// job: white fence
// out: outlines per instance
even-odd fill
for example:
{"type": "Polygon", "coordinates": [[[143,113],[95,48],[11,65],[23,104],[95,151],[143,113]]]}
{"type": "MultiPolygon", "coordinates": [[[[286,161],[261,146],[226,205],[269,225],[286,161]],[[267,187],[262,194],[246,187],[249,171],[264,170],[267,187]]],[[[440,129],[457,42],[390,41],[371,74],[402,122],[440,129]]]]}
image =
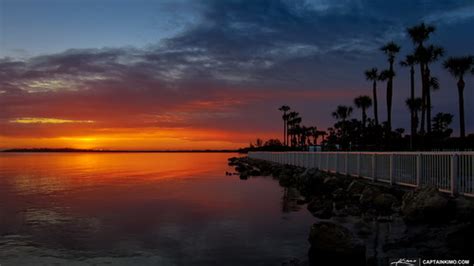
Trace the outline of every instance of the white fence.
{"type": "Polygon", "coordinates": [[[307,168],[318,168],[323,171],[331,172],[365,178],[376,181],[413,187],[417,187],[427,184],[433,185],[441,191],[453,194],[459,194],[474,197],[474,152],[249,152],[249,158],[261,159],[283,164],[295,165],[307,168]]]}

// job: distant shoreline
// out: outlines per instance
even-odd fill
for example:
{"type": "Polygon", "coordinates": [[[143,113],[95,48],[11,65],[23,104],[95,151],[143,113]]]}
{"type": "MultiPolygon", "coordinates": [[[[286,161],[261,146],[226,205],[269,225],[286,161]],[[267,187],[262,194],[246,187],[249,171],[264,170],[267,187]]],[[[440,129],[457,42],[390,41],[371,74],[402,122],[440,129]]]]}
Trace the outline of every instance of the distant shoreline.
{"type": "Polygon", "coordinates": [[[55,148],[22,148],[20,149],[8,149],[1,151],[7,153],[45,153],[49,152],[66,153],[73,153],[77,152],[86,153],[221,153],[238,152],[238,150],[206,150],[208,149],[202,150],[107,150],[85,149],[61,148],[53,149],[55,148]]]}

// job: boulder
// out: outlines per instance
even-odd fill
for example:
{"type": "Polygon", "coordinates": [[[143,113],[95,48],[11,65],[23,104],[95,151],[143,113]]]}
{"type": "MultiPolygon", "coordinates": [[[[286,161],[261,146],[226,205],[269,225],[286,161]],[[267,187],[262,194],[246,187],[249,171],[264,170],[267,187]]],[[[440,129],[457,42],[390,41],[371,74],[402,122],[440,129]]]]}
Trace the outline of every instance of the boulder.
{"type": "Polygon", "coordinates": [[[311,177],[319,173],[319,170],[316,168],[306,168],[301,175],[302,176],[307,176],[311,177]]]}
{"type": "Polygon", "coordinates": [[[393,211],[392,207],[398,205],[398,200],[394,195],[387,193],[382,193],[380,194],[375,196],[373,200],[373,205],[375,208],[379,213],[385,213],[385,214],[393,212],[393,211]]]}
{"type": "Polygon", "coordinates": [[[242,172],[242,174],[241,172],[239,178],[242,180],[247,180],[249,176],[250,175],[246,172],[242,172]]]}
{"type": "Polygon", "coordinates": [[[333,190],[332,196],[334,200],[339,201],[344,200],[346,197],[346,193],[344,189],[342,188],[337,188],[334,192],[333,190]]]}
{"type": "Polygon", "coordinates": [[[337,177],[332,176],[329,176],[325,177],[321,186],[321,190],[320,193],[329,195],[333,193],[332,192],[341,187],[340,183],[337,177]]]}
{"type": "Polygon", "coordinates": [[[353,180],[346,189],[348,193],[353,194],[361,194],[364,189],[366,185],[362,182],[361,181],[353,180]]]}
{"type": "Polygon", "coordinates": [[[310,261],[315,264],[311,265],[365,265],[365,255],[366,249],[359,239],[358,239],[346,228],[340,225],[330,222],[316,222],[311,228],[309,237],[309,241],[311,245],[309,253],[310,261]],[[331,264],[325,264],[329,262],[331,264]]]}
{"type": "Polygon", "coordinates": [[[254,167],[251,171],[250,169],[250,175],[253,176],[260,176],[262,175],[260,170],[259,169],[254,167]]]}
{"type": "Polygon", "coordinates": [[[373,186],[366,186],[361,193],[360,197],[359,198],[359,203],[363,206],[367,207],[372,205],[375,198],[377,196],[380,194],[380,190],[377,188],[373,186]]]}
{"type": "Polygon", "coordinates": [[[401,210],[405,221],[411,223],[437,223],[445,221],[452,218],[452,212],[449,200],[446,195],[443,195],[436,187],[428,186],[412,191],[408,192],[403,196],[401,210]]]}
{"type": "Polygon", "coordinates": [[[308,203],[307,208],[315,217],[322,219],[328,219],[332,217],[333,213],[333,201],[329,199],[318,198],[314,198],[308,203]]]}

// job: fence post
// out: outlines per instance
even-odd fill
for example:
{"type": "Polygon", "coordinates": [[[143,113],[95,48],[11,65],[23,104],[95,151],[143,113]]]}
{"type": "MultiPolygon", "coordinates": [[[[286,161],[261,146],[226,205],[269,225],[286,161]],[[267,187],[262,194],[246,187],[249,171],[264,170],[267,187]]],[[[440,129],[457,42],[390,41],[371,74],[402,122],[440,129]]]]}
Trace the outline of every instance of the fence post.
{"type": "Polygon", "coordinates": [[[330,172],[330,162],[329,158],[330,158],[329,154],[326,154],[326,172],[330,172]]]}
{"type": "Polygon", "coordinates": [[[417,154],[416,157],[416,187],[420,187],[421,183],[421,154],[417,154]]]}
{"type": "Polygon", "coordinates": [[[372,156],[372,179],[375,183],[376,179],[376,167],[375,162],[376,164],[376,159],[375,157],[376,155],[375,152],[372,156]]]}
{"type": "Polygon", "coordinates": [[[394,154],[392,153],[391,152],[389,159],[390,157],[389,162],[389,171],[390,185],[393,185],[393,173],[394,169],[393,164],[394,166],[393,162],[393,158],[394,154]]]}
{"type": "Polygon", "coordinates": [[[320,153],[318,153],[318,169],[322,170],[322,154],[320,153]]]}
{"type": "Polygon", "coordinates": [[[458,166],[457,162],[458,160],[458,156],[457,154],[453,154],[452,156],[451,154],[451,193],[453,196],[457,194],[458,193],[457,188],[457,177],[458,171],[457,166],[458,166]]]}
{"type": "Polygon", "coordinates": [[[361,153],[358,153],[357,158],[357,176],[360,177],[361,175],[361,153]]]}
{"type": "Polygon", "coordinates": [[[349,155],[348,151],[345,155],[345,175],[348,175],[348,163],[349,155]]]}

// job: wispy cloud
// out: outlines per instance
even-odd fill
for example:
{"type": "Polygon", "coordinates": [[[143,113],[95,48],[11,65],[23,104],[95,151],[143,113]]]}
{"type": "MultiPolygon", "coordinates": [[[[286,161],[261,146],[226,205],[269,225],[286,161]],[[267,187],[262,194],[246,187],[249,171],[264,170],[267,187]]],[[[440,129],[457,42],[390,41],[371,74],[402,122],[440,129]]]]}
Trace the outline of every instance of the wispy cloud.
{"type": "Polygon", "coordinates": [[[52,118],[32,117],[21,117],[23,118],[19,118],[13,119],[9,121],[10,123],[27,124],[56,124],[75,123],[93,123],[96,121],[90,120],[76,120],[64,119],[52,118]]]}
{"type": "Polygon", "coordinates": [[[460,7],[453,10],[442,11],[426,16],[425,20],[430,23],[434,23],[438,24],[442,23],[451,24],[465,21],[474,19],[474,3],[473,5],[460,7]]]}

